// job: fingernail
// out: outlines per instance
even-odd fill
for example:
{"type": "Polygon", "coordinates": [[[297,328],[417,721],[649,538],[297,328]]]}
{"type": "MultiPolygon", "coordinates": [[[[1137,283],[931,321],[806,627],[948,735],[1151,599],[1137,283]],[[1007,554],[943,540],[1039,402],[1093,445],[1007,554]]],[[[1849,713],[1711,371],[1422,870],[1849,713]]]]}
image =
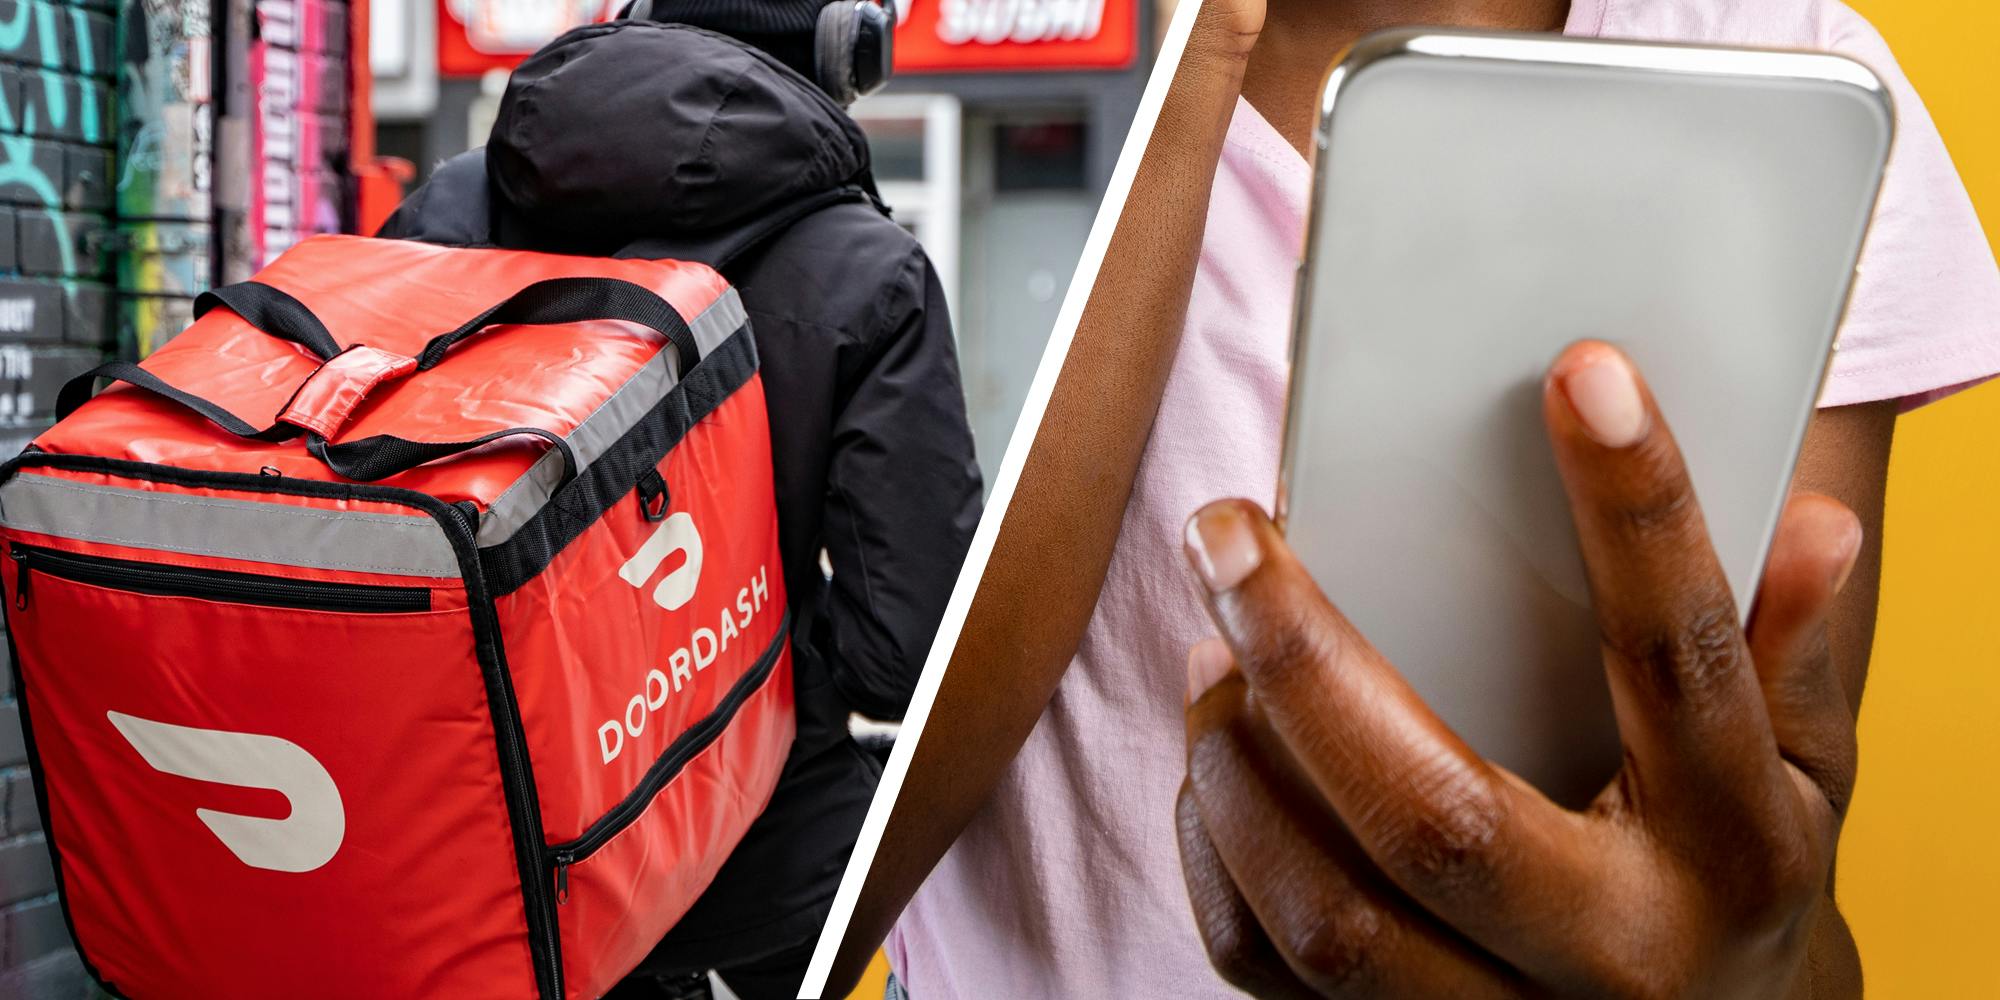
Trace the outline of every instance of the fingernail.
{"type": "Polygon", "coordinates": [[[1600,349],[1591,352],[1589,357],[1562,375],[1561,384],[1566,396],[1588,435],[1600,444],[1612,448],[1625,448],[1637,443],[1646,434],[1648,417],[1634,372],[1628,362],[1616,352],[1600,349]]]}
{"type": "Polygon", "coordinates": [[[1192,705],[1233,669],[1233,658],[1226,644],[1219,638],[1208,638],[1191,647],[1187,664],[1188,678],[1187,704],[1192,705]]]}
{"type": "Polygon", "coordinates": [[[1843,590],[1857,564],[1865,532],[1858,518],[1850,519],[1850,529],[1843,538],[1844,555],[1835,579],[1833,590],[1836,595],[1843,590]]]}
{"type": "Polygon", "coordinates": [[[1255,571],[1261,561],[1262,553],[1249,520],[1240,505],[1233,503],[1217,503],[1201,510],[1190,521],[1187,527],[1185,543],[1191,562],[1210,592],[1217,593],[1232,589],[1255,571]]]}

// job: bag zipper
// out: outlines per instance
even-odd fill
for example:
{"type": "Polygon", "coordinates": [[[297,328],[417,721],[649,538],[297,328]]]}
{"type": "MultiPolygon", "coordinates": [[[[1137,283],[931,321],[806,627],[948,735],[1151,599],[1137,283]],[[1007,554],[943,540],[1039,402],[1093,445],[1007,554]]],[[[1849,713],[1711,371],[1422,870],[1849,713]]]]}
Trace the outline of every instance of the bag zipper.
{"type": "MultiPolygon", "coordinates": [[[[517,700],[505,667],[489,672],[486,654],[479,656],[494,706],[492,714],[499,744],[503,750],[501,776],[514,837],[530,940],[531,959],[539,991],[545,1000],[562,1000],[566,997],[560,935],[553,892],[543,879],[528,877],[538,859],[543,837],[538,793],[529,771],[526,743],[517,700]]],[[[448,504],[445,509],[457,530],[458,542],[477,551],[478,511],[474,504],[448,504]]],[[[481,623],[496,637],[500,634],[497,615],[491,599],[474,603],[476,632],[481,623]]]]}
{"type": "Polygon", "coordinates": [[[656,467],[648,467],[640,477],[636,485],[636,490],[642,510],[642,515],[647,522],[656,523],[665,520],[671,500],[667,485],[656,467]]]}
{"type": "Polygon", "coordinates": [[[25,611],[29,606],[33,575],[39,573],[83,584],[157,596],[186,597],[218,602],[323,612],[378,614],[428,612],[433,604],[429,588],[367,585],[295,580],[277,576],[164,565],[122,559],[83,555],[13,542],[8,554],[18,565],[15,609],[25,611]]]}
{"type": "Polygon", "coordinates": [[[663,752],[649,768],[636,788],[574,840],[551,847],[549,862],[553,868],[555,900],[559,905],[568,901],[568,868],[585,860],[638,819],[661,790],[694,758],[718,738],[747,699],[764,685],[790,637],[790,614],[788,610],[780,621],[776,638],[747,673],[737,680],[713,710],[682,733],[663,752]]]}

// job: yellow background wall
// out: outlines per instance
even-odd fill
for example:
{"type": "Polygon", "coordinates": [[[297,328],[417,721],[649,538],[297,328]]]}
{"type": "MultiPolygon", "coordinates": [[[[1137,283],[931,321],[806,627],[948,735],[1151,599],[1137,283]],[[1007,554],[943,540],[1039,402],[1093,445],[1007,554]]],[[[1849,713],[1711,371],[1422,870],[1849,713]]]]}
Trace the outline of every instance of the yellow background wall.
{"type": "MultiPolygon", "coordinates": [[[[2000,997],[2000,382],[1908,414],[1899,424],[1891,471],[1883,594],[1873,666],[1862,717],[1860,784],[1841,848],[1838,894],[1861,948],[1871,1000],[2000,997]]],[[[2000,242],[2000,7],[1997,0],[1846,0],[1881,30],[1932,112],[1997,248],[2000,242]]],[[[879,956],[855,998],[880,998],[887,968],[879,956]]]]}
{"type": "Polygon", "coordinates": [[[886,989],[889,968],[886,956],[879,952],[872,961],[861,981],[850,996],[850,1000],[881,1000],[886,989]]]}
{"type": "MultiPolygon", "coordinates": [[[[1840,851],[1838,895],[1859,943],[1871,1000],[2000,996],[2000,780],[1992,769],[2000,763],[2000,382],[1913,413],[1900,420],[1891,468],[1883,591],[1877,640],[1861,721],[1860,785],[1840,851]]],[[[1991,0],[1846,0],[1882,31],[1931,110],[1985,221],[1988,238],[2000,244],[2000,74],[1996,74],[1994,40],[2000,38],[2000,7],[1991,0]]]]}

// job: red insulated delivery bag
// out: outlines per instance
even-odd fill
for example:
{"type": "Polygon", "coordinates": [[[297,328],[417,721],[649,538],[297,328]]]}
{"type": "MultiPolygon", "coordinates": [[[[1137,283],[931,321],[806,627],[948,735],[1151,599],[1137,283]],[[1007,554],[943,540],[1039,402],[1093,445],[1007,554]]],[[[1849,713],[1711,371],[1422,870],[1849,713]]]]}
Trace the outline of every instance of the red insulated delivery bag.
{"type": "Polygon", "coordinates": [[[793,692],[765,402],[746,314],[735,292],[708,266],[674,261],[609,260],[323,236],[298,245],[253,280],[203,296],[195,324],[138,365],[110,363],[64,389],[59,422],[0,472],[6,618],[40,801],[66,912],[83,959],[107,988],[130,997],[596,997],[610,988],[681,918],[768,800],[793,737],[793,692]]]}

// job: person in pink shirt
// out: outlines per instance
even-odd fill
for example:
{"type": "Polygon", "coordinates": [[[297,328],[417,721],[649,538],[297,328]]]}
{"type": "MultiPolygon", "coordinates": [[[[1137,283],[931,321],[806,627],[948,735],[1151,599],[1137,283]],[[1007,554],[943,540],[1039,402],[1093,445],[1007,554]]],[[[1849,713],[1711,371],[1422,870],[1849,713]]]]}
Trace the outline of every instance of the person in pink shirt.
{"type": "Polygon", "coordinates": [[[1884,482],[1896,414],[2000,372],[2000,273],[1937,131],[1878,34],[1839,0],[1267,0],[1212,0],[1202,9],[836,962],[833,985],[851,981],[883,935],[898,989],[919,1000],[989,996],[1464,995],[1860,995],[1859,957],[1831,895],[1831,851],[1853,776],[1854,725],[1873,631],[1884,482]],[[1871,66],[1895,92],[1899,136],[1838,348],[1749,630],[1715,627],[1716,574],[1699,517],[1638,518],[1652,533],[1619,532],[1634,504],[1680,510],[1686,476],[1640,375],[1608,344],[1578,344],[1553,364],[1545,405],[1607,633],[1654,652],[1610,660],[1633,766],[1588,814],[1553,811],[1469,753],[1350,631],[1293,562],[1258,504],[1276,494],[1293,271],[1303,231],[1316,89],[1329,62],[1362,33],[1407,22],[1843,52],[1871,66]],[[1707,682],[1714,698],[1682,697],[1707,682]]]}

